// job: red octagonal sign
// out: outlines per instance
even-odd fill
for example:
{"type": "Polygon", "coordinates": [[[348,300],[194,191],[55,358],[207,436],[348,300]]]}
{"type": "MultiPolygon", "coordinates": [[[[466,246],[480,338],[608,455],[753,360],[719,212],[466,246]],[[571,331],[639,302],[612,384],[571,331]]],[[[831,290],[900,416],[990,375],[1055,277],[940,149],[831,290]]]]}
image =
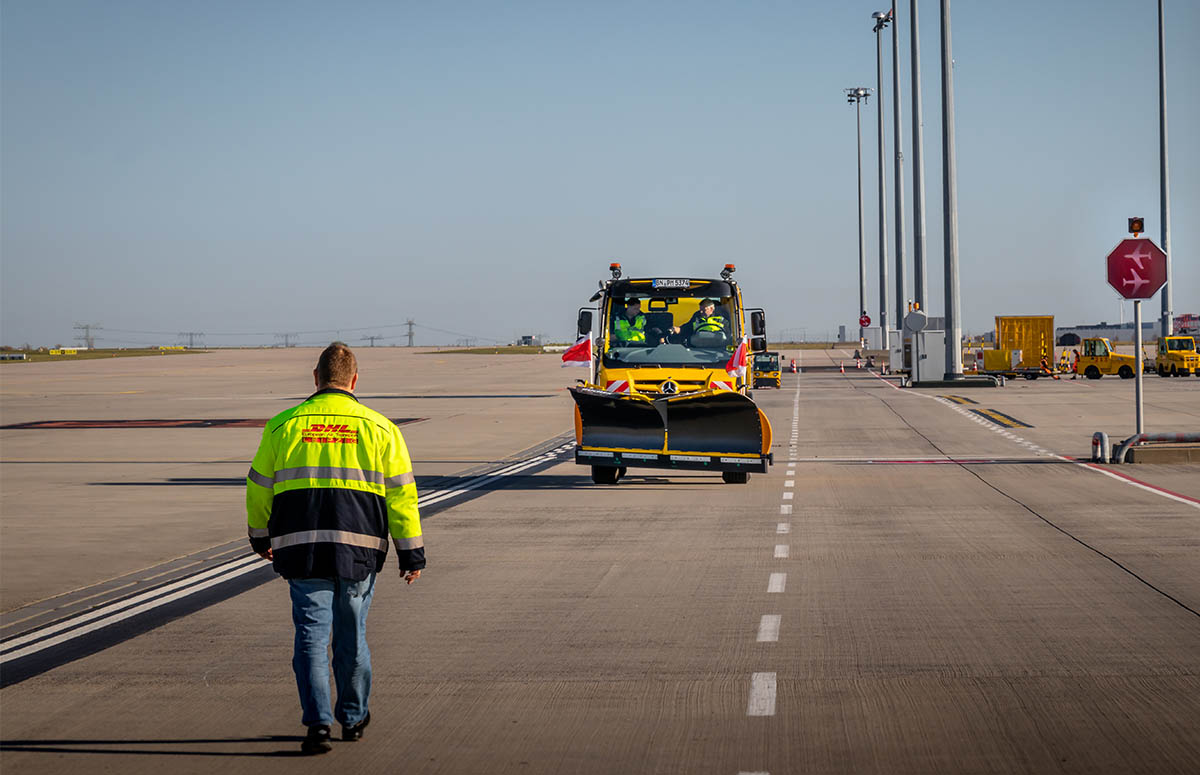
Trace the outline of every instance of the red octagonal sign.
{"type": "Polygon", "coordinates": [[[1107,282],[1125,299],[1149,299],[1166,283],[1166,254],[1150,239],[1144,238],[1122,240],[1106,258],[1107,274],[1107,282]]]}

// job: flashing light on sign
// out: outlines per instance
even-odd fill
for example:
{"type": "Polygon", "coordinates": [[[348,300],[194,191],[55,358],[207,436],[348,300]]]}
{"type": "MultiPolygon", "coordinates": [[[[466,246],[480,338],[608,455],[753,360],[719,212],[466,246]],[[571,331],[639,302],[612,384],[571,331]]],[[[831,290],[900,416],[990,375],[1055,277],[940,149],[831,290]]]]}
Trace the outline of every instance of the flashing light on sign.
{"type": "Polygon", "coordinates": [[[1140,217],[1132,217],[1128,219],[1128,232],[1136,237],[1141,233],[1145,231],[1144,224],[1144,218],[1140,217]]]}

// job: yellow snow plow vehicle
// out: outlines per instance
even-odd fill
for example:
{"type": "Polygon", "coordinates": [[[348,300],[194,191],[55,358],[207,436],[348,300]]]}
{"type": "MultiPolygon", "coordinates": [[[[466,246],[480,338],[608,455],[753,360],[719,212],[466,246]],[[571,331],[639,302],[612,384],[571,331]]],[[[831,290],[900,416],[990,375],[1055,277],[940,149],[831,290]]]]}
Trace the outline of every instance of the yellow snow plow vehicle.
{"type": "Polygon", "coordinates": [[[766,472],[771,462],[772,431],[768,419],[747,395],[746,354],[766,349],[764,312],[744,309],[738,285],[730,278],[736,267],[727,264],[719,279],[669,277],[622,279],[620,264],[610,265],[611,277],[590,300],[599,306],[579,310],[578,329],[581,337],[592,335],[594,312],[599,314],[599,332],[588,383],[569,389],[575,401],[576,463],[589,466],[596,484],[615,484],[629,467],[712,471],[721,473],[726,483],[746,483],[751,472],[766,472]],[[750,312],[751,331],[745,330],[745,313],[750,312]]]}
{"type": "Polygon", "coordinates": [[[782,388],[780,352],[759,352],[754,355],[752,363],[752,386],[756,388],[761,387],[772,387],[778,389],[782,388]]]}

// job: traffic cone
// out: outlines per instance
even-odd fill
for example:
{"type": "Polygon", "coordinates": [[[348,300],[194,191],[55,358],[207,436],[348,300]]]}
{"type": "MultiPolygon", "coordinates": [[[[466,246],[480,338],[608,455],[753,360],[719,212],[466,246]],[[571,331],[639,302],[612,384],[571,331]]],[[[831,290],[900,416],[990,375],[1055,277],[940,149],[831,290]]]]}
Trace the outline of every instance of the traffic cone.
{"type": "Polygon", "coordinates": [[[840,373],[843,374],[845,373],[844,362],[840,362],[840,373]]]}
{"type": "Polygon", "coordinates": [[[861,369],[862,367],[862,363],[860,359],[856,359],[856,368],[861,369]]]}

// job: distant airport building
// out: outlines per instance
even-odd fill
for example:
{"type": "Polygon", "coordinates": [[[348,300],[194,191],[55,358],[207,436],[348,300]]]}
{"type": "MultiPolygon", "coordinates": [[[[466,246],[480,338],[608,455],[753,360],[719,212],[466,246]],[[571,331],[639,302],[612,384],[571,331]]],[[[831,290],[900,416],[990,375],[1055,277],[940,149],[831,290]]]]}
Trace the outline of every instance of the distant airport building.
{"type": "MultiPolygon", "coordinates": [[[[1081,339],[1104,337],[1112,341],[1132,342],[1135,338],[1133,322],[1113,324],[1102,321],[1099,323],[1055,328],[1055,341],[1061,341],[1064,335],[1072,334],[1081,339]]],[[[1155,320],[1150,322],[1143,321],[1142,328],[1142,335],[1143,341],[1149,342],[1157,339],[1159,322],[1155,320]]]]}
{"type": "Polygon", "coordinates": [[[518,344],[522,346],[541,346],[541,335],[525,335],[520,337],[518,344]]]}

